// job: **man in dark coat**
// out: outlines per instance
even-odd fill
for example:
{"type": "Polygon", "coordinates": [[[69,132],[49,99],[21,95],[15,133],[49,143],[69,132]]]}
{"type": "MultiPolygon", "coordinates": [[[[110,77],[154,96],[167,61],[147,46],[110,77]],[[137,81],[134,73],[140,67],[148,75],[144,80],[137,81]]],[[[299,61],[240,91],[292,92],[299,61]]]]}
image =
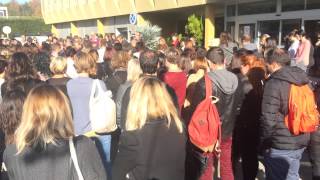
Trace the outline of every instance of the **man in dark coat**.
{"type": "Polygon", "coordinates": [[[299,175],[300,159],[309,141],[310,135],[307,133],[296,136],[291,134],[284,122],[285,117],[288,113],[288,106],[290,87],[291,83],[300,86],[310,83],[309,80],[305,72],[296,67],[289,67],[290,58],[286,52],[280,49],[270,50],[267,54],[266,61],[268,70],[271,74],[266,82],[262,101],[261,132],[261,144],[264,151],[264,160],[266,171],[266,180],[299,180],[299,175]]]}

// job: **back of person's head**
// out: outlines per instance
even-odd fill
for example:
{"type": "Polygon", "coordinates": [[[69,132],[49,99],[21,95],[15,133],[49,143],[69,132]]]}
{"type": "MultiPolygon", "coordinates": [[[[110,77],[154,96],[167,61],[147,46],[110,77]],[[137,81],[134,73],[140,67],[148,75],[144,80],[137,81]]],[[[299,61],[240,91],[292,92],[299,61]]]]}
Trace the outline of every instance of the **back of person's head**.
{"type": "Polygon", "coordinates": [[[136,43],[136,50],[137,52],[141,52],[141,51],[145,50],[146,46],[145,48],[145,45],[143,41],[140,41],[136,43]]]}
{"type": "Polygon", "coordinates": [[[96,73],[96,63],[93,57],[87,53],[82,52],[78,52],[74,57],[74,62],[75,68],[78,73],[86,73],[90,75],[95,75],[96,73]]]}
{"type": "Polygon", "coordinates": [[[201,69],[202,70],[206,71],[205,72],[207,71],[209,66],[208,67],[208,63],[206,59],[204,58],[196,58],[193,63],[193,68],[196,72],[201,69]]]}
{"type": "Polygon", "coordinates": [[[65,49],[65,53],[66,57],[68,57],[73,58],[76,53],[77,53],[75,49],[73,47],[69,46],[65,49]]]}
{"type": "Polygon", "coordinates": [[[154,120],[160,118],[164,118],[168,121],[168,126],[170,126],[170,123],[174,123],[177,125],[179,132],[183,132],[182,124],[175,106],[171,99],[171,97],[168,92],[164,83],[160,81],[157,77],[145,76],[135,82],[132,87],[130,94],[130,99],[127,116],[126,129],[130,131],[140,129],[145,125],[147,121],[154,120]],[[149,108],[142,108],[142,106],[147,107],[149,108]]]}
{"type": "Polygon", "coordinates": [[[32,60],[33,62],[33,64],[37,72],[39,72],[43,75],[47,76],[51,76],[52,74],[49,67],[50,65],[50,56],[48,54],[41,52],[40,52],[36,54],[35,55],[32,60]]]}
{"type": "Polygon", "coordinates": [[[68,140],[70,138],[74,136],[74,132],[71,112],[69,103],[68,99],[63,92],[59,90],[55,87],[48,85],[43,85],[35,87],[31,90],[24,103],[22,115],[21,122],[15,134],[15,140],[18,152],[21,153],[25,148],[30,147],[35,147],[44,149],[47,144],[55,144],[56,141],[60,139],[68,140]]]}
{"type": "Polygon", "coordinates": [[[273,49],[277,48],[277,40],[275,38],[271,37],[270,37],[266,39],[265,47],[269,49],[273,49]]]}
{"type": "Polygon", "coordinates": [[[155,74],[157,71],[158,66],[159,58],[156,52],[152,50],[146,50],[141,53],[139,58],[140,64],[141,69],[144,74],[155,74]]]}
{"type": "Polygon", "coordinates": [[[51,48],[53,52],[59,52],[61,49],[61,47],[59,43],[55,43],[51,45],[51,48]]]}
{"type": "Polygon", "coordinates": [[[190,73],[188,72],[193,69],[192,68],[191,58],[187,56],[180,56],[180,63],[178,65],[179,68],[186,73],[190,73]]]}
{"type": "Polygon", "coordinates": [[[266,63],[271,64],[276,63],[282,66],[286,66],[290,64],[290,58],[287,52],[281,49],[277,48],[278,49],[273,49],[267,52],[265,60],[266,63]]]}
{"type": "Polygon", "coordinates": [[[111,61],[112,58],[116,52],[116,50],[112,47],[107,47],[104,54],[104,60],[107,61],[111,61]]]}
{"type": "Polygon", "coordinates": [[[223,65],[224,63],[224,59],[225,59],[223,50],[221,48],[213,47],[214,48],[210,48],[207,53],[207,59],[214,64],[219,65],[223,65]]]}
{"type": "Polygon", "coordinates": [[[115,43],[114,45],[114,49],[117,51],[121,51],[123,49],[122,44],[118,42],[119,43],[115,43]]]}
{"type": "Polygon", "coordinates": [[[1,129],[4,133],[5,134],[6,144],[13,144],[14,142],[14,134],[21,121],[21,116],[24,102],[26,94],[20,90],[16,89],[16,90],[9,91],[9,92],[5,94],[0,105],[0,125],[1,129]]]}
{"type": "Polygon", "coordinates": [[[139,60],[134,58],[130,59],[132,60],[129,60],[128,64],[127,77],[127,81],[134,82],[139,79],[139,78],[142,73],[142,69],[141,71],[139,60]]]}
{"type": "Polygon", "coordinates": [[[92,49],[92,42],[91,44],[90,40],[84,40],[83,42],[83,46],[86,52],[87,50],[87,52],[92,49]]]}
{"type": "Polygon", "coordinates": [[[202,48],[198,48],[196,52],[196,58],[199,59],[205,59],[207,54],[207,53],[206,49],[202,48]]]}
{"type": "Polygon", "coordinates": [[[0,59],[0,74],[4,73],[6,68],[8,64],[7,61],[0,59]]]}
{"type": "Polygon", "coordinates": [[[55,75],[61,75],[66,73],[67,67],[67,60],[65,58],[61,57],[53,57],[52,59],[51,57],[50,68],[51,72],[55,75]]]}
{"type": "Polygon", "coordinates": [[[99,58],[99,55],[97,50],[96,49],[92,49],[87,53],[91,56],[92,56],[93,59],[97,62],[99,58]]]}
{"type": "Polygon", "coordinates": [[[297,33],[299,36],[303,37],[307,37],[307,34],[304,30],[300,29],[302,30],[298,30],[297,33]]]}
{"type": "Polygon", "coordinates": [[[243,35],[241,39],[243,43],[244,42],[249,43],[251,42],[251,36],[249,35],[243,35]]]}
{"type": "Polygon", "coordinates": [[[17,52],[12,55],[8,63],[7,70],[6,68],[5,74],[5,78],[8,82],[9,81],[22,78],[31,78],[35,79],[37,78],[37,74],[32,63],[32,62],[26,54],[21,52],[17,52]]]}
{"type": "Polygon", "coordinates": [[[180,55],[181,54],[179,50],[176,48],[173,47],[169,48],[165,51],[166,61],[167,62],[171,63],[169,64],[174,64],[179,65],[181,60],[180,55]]]}
{"type": "Polygon", "coordinates": [[[128,66],[128,61],[130,60],[130,56],[128,51],[120,50],[122,51],[117,51],[113,56],[111,60],[111,68],[114,70],[121,68],[122,68],[126,69],[128,66]]]}
{"type": "Polygon", "coordinates": [[[186,56],[190,57],[191,60],[194,60],[197,56],[197,54],[194,48],[185,48],[181,54],[182,56],[186,56]]]}

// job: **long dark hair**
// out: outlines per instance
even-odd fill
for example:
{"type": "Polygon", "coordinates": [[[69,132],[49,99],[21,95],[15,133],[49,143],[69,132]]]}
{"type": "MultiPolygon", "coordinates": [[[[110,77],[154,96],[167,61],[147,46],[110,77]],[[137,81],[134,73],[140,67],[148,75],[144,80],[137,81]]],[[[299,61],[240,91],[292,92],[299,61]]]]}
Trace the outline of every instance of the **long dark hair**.
{"type": "Polygon", "coordinates": [[[10,144],[14,143],[14,135],[15,131],[20,123],[24,101],[26,96],[25,93],[20,90],[16,89],[5,94],[0,105],[0,127],[3,132],[4,132],[6,141],[6,144],[10,144]]]}
{"type": "Polygon", "coordinates": [[[13,81],[21,79],[37,79],[38,77],[35,69],[33,65],[32,66],[32,62],[26,54],[22,52],[16,52],[18,53],[14,53],[10,59],[6,70],[5,76],[5,80],[8,81],[13,81]]]}

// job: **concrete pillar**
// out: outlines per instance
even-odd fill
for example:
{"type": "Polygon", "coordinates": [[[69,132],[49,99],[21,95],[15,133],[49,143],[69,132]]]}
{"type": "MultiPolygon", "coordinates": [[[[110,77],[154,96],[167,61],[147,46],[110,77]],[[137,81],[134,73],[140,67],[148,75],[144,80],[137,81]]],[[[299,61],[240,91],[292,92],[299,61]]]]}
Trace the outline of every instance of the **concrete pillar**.
{"type": "Polygon", "coordinates": [[[206,5],[205,8],[205,44],[205,48],[209,48],[209,45],[211,41],[212,43],[215,37],[215,23],[214,16],[215,18],[214,12],[214,8],[211,6],[210,5],[206,5]]]}
{"type": "Polygon", "coordinates": [[[73,35],[71,36],[79,35],[78,29],[75,23],[73,22],[71,22],[70,25],[70,33],[73,35]]]}
{"type": "Polygon", "coordinates": [[[104,34],[105,33],[104,28],[104,24],[102,19],[97,19],[97,25],[98,33],[100,34],[104,34]]]}
{"type": "Polygon", "coordinates": [[[51,33],[55,36],[59,36],[59,33],[56,27],[56,25],[52,24],[51,27],[51,33]]]}

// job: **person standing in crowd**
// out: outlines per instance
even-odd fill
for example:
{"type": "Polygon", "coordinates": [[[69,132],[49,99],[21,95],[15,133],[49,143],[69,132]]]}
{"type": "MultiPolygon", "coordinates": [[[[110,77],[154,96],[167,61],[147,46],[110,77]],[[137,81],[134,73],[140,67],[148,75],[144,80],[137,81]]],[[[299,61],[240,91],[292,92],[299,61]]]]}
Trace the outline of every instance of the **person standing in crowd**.
{"type": "Polygon", "coordinates": [[[219,46],[224,52],[226,60],[226,65],[228,68],[231,64],[233,56],[234,49],[237,49],[238,47],[236,43],[234,43],[232,39],[230,34],[226,32],[222,32],[220,35],[220,46],[219,46]]]}
{"type": "Polygon", "coordinates": [[[277,180],[281,179],[286,180],[299,180],[299,173],[300,161],[302,154],[310,139],[310,134],[306,133],[299,135],[292,135],[284,122],[285,117],[288,113],[288,103],[289,99],[290,85],[293,84],[301,86],[309,83],[309,80],[306,74],[300,69],[296,67],[289,67],[290,59],[289,55],[283,50],[279,49],[268,51],[266,61],[267,69],[271,74],[265,84],[262,103],[262,113],[260,125],[261,138],[260,136],[261,147],[263,151],[264,159],[264,163],[266,170],[266,180],[277,180]]]}
{"type": "Polygon", "coordinates": [[[177,34],[173,34],[172,37],[172,41],[171,45],[175,48],[179,48],[180,46],[180,40],[178,35],[177,34]]]}
{"type": "Polygon", "coordinates": [[[259,146],[259,125],[261,113],[261,104],[263,92],[263,82],[266,76],[266,72],[264,63],[258,59],[255,55],[251,54],[252,55],[246,55],[241,57],[241,72],[243,76],[240,81],[239,87],[240,96],[241,100],[240,101],[241,105],[239,114],[236,121],[236,125],[234,131],[235,144],[233,144],[233,149],[235,148],[239,151],[239,156],[235,159],[241,158],[242,169],[243,175],[243,179],[248,180],[255,180],[258,170],[258,151],[257,147],[259,146]]]}
{"type": "Polygon", "coordinates": [[[270,37],[266,39],[265,48],[265,49],[263,53],[263,56],[264,58],[269,51],[277,48],[277,40],[275,38],[271,37],[270,37]]]}
{"type": "MultiPolygon", "coordinates": [[[[74,79],[69,80],[67,84],[67,89],[68,95],[70,99],[72,107],[73,117],[74,126],[76,135],[84,135],[92,132],[91,123],[89,116],[90,111],[89,107],[89,103],[92,89],[94,81],[91,77],[96,76],[96,63],[94,58],[88,54],[82,52],[78,52],[75,56],[74,61],[77,72],[79,77],[74,79]]],[[[102,133],[97,134],[97,148],[101,146],[100,153],[102,158],[103,156],[103,161],[108,177],[111,178],[111,159],[110,155],[111,143],[111,135],[102,133]]],[[[103,90],[106,91],[106,87],[103,81],[99,80],[100,85],[103,90]]]]}
{"type": "Polygon", "coordinates": [[[186,139],[185,131],[174,104],[166,88],[165,84],[155,77],[145,76],[136,81],[132,87],[130,95],[130,100],[126,124],[126,131],[121,134],[120,141],[119,150],[114,163],[113,172],[113,179],[121,180],[130,179],[164,179],[184,180],[185,149],[186,139]],[[141,108],[142,105],[149,108],[141,108]]]}
{"type": "MultiPolygon", "coordinates": [[[[21,116],[24,102],[25,98],[25,93],[20,90],[14,90],[9,92],[4,96],[4,97],[0,105],[0,157],[0,161],[1,163],[0,167],[4,167],[2,166],[3,158],[3,153],[7,144],[14,144],[14,138],[15,140],[14,134],[21,121],[21,116]]],[[[2,171],[1,173],[1,177],[0,179],[4,180],[7,174],[8,173],[6,173],[2,171]]]]}
{"type": "Polygon", "coordinates": [[[311,49],[312,47],[310,40],[307,39],[307,35],[304,31],[300,30],[297,34],[298,34],[300,40],[300,44],[296,55],[296,60],[295,65],[305,71],[307,71],[309,64],[311,65],[310,60],[311,49]]]}
{"type": "MultiPolygon", "coordinates": [[[[0,60],[0,90],[1,88],[1,87],[5,81],[5,71],[8,64],[7,61],[3,60],[0,60]]],[[[1,90],[0,92],[0,102],[2,98],[1,94],[1,90]]]]}
{"type": "Polygon", "coordinates": [[[127,90],[127,89],[131,87],[133,83],[139,79],[141,74],[142,74],[142,69],[141,71],[139,60],[134,58],[128,62],[127,79],[127,81],[123,84],[121,84],[118,91],[116,96],[117,114],[117,123],[120,128],[123,129],[125,128],[125,124],[124,119],[126,118],[121,116],[124,115],[125,117],[125,114],[122,114],[122,110],[121,108],[124,95],[127,90]]]}
{"type": "Polygon", "coordinates": [[[316,68],[318,68],[319,70],[320,66],[320,32],[318,32],[317,35],[317,39],[315,45],[314,52],[315,64],[316,68]]]}
{"type": "Polygon", "coordinates": [[[181,112],[185,99],[186,95],[187,75],[185,72],[183,72],[179,66],[181,59],[179,50],[175,48],[169,48],[165,53],[166,58],[165,63],[167,68],[167,72],[165,72],[161,78],[167,85],[173,89],[178,99],[179,108],[180,112],[181,112]]]}
{"type": "Polygon", "coordinates": [[[165,38],[161,37],[159,39],[158,51],[161,51],[159,52],[164,53],[168,48],[168,46],[166,42],[165,38]]]}
{"type": "Polygon", "coordinates": [[[67,47],[65,51],[65,53],[67,60],[67,66],[66,75],[71,78],[77,78],[78,76],[78,74],[74,66],[74,57],[76,53],[77,53],[75,49],[71,47],[67,47]]]}
{"type": "Polygon", "coordinates": [[[270,35],[266,34],[264,34],[260,36],[259,47],[258,49],[259,53],[263,54],[265,51],[266,41],[268,37],[269,39],[270,35]]]}
{"type": "Polygon", "coordinates": [[[245,35],[241,38],[241,42],[242,48],[243,48],[250,51],[257,51],[257,45],[251,42],[252,40],[251,36],[249,35],[245,35]]]}
{"type": "Polygon", "coordinates": [[[293,66],[295,65],[296,59],[297,54],[300,43],[298,33],[297,35],[297,30],[293,30],[293,31],[289,33],[288,37],[290,42],[291,43],[289,48],[288,49],[288,53],[291,60],[291,65],[293,66]]]}
{"type": "Polygon", "coordinates": [[[53,75],[51,78],[47,80],[48,84],[58,87],[66,96],[68,96],[66,84],[71,79],[68,77],[66,77],[67,63],[67,59],[62,57],[51,58],[50,69],[53,74],[53,75]]]}
{"type": "Polygon", "coordinates": [[[26,94],[30,93],[29,92],[33,87],[42,82],[37,78],[39,78],[36,71],[33,66],[32,62],[26,54],[21,52],[18,52],[13,54],[8,62],[8,65],[5,71],[5,81],[1,87],[1,96],[4,97],[6,93],[10,91],[15,89],[19,89],[25,93],[26,94]]]}
{"type": "MultiPolygon", "coordinates": [[[[222,48],[211,48],[207,54],[207,58],[209,61],[209,67],[211,72],[207,73],[213,85],[213,96],[217,97],[219,100],[216,104],[217,109],[220,116],[221,121],[222,125],[222,140],[220,146],[221,150],[220,159],[220,165],[221,163],[220,171],[221,179],[229,180],[233,180],[234,176],[232,168],[231,156],[232,138],[232,134],[236,118],[236,104],[237,106],[236,92],[238,85],[238,79],[236,75],[226,70],[224,62],[225,57],[222,48]]],[[[205,81],[203,77],[196,85],[195,91],[198,92],[194,97],[192,101],[191,108],[193,113],[196,107],[205,97],[205,81]]]]}
{"type": "Polygon", "coordinates": [[[78,165],[82,174],[85,179],[106,180],[106,175],[102,163],[96,148],[91,140],[82,136],[74,138],[74,132],[71,111],[68,104],[68,99],[61,91],[54,87],[49,85],[43,85],[32,89],[25,102],[21,118],[21,122],[16,132],[14,140],[14,144],[8,144],[4,152],[4,160],[8,173],[9,179],[58,179],[62,180],[77,179],[77,175],[74,162],[70,161],[70,153],[68,143],[69,139],[72,139],[76,150],[76,154],[78,161],[78,165]]]}
{"type": "Polygon", "coordinates": [[[107,78],[105,82],[108,88],[112,91],[113,97],[114,100],[117,93],[117,92],[120,85],[126,82],[127,78],[127,73],[128,61],[130,60],[130,56],[128,52],[123,50],[115,53],[111,60],[111,67],[113,70],[113,74],[107,78]]]}
{"type": "MultiPolygon", "coordinates": [[[[195,88],[197,83],[200,79],[204,77],[204,76],[207,72],[209,67],[206,59],[205,56],[200,57],[198,56],[193,62],[193,70],[197,73],[191,74],[189,76],[187,82],[186,96],[182,113],[183,117],[183,118],[187,123],[190,119],[192,114],[190,114],[190,106],[192,103],[192,99],[196,94],[197,96],[197,92],[195,88]]],[[[206,51],[202,52],[206,54],[206,51]]]]}

